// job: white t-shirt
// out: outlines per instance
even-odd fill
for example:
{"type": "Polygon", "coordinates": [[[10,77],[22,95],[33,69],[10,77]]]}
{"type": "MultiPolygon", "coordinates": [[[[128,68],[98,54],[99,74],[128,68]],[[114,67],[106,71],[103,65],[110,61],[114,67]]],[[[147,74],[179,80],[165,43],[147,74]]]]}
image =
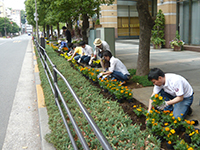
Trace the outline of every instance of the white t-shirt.
{"type": "Polygon", "coordinates": [[[105,51],[107,50],[110,51],[110,48],[107,42],[106,41],[102,41],[102,46],[103,47],[99,48],[95,46],[95,50],[94,55],[98,55],[96,54],[102,51],[102,50],[105,51]]]}
{"type": "Polygon", "coordinates": [[[153,88],[154,93],[158,94],[162,88],[166,93],[167,93],[175,97],[178,96],[182,96],[183,94],[184,98],[189,97],[193,94],[193,90],[191,86],[187,80],[183,77],[179,75],[171,73],[166,73],[165,76],[165,84],[161,86],[158,86],[154,85],[154,90],[153,88]]]}
{"type": "Polygon", "coordinates": [[[93,54],[93,50],[92,47],[86,44],[84,49],[83,47],[82,49],[82,53],[84,53],[84,55],[91,56],[93,54]]]}
{"type": "Polygon", "coordinates": [[[130,75],[130,74],[127,69],[125,65],[117,58],[116,59],[113,55],[110,59],[110,64],[109,71],[111,72],[116,71],[120,72],[125,75],[125,74],[130,75]]]}

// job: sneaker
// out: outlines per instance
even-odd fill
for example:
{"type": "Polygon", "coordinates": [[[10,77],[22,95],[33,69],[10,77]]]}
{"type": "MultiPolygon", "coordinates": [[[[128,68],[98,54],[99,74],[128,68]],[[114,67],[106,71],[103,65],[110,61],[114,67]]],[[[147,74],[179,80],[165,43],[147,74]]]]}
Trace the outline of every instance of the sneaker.
{"type": "Polygon", "coordinates": [[[192,113],[192,108],[190,106],[188,109],[187,115],[190,116],[192,113]]]}

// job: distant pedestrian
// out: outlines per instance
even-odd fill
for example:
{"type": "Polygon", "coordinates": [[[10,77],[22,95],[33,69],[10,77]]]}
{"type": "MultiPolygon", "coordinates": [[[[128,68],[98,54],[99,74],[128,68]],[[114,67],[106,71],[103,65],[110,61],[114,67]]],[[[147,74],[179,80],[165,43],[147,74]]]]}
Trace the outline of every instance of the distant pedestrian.
{"type": "Polygon", "coordinates": [[[68,43],[71,43],[71,33],[68,29],[68,23],[66,28],[65,26],[62,27],[64,35],[66,36],[66,41],[67,39],[68,43]]]}

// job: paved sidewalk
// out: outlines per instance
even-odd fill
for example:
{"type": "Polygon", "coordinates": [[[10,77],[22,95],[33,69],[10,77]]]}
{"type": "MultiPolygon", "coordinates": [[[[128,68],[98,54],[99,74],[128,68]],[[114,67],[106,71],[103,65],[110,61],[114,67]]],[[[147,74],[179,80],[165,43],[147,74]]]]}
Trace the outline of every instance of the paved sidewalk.
{"type": "MultiPolygon", "coordinates": [[[[200,89],[200,78],[199,80],[200,72],[200,53],[198,52],[186,51],[174,51],[171,49],[153,49],[153,47],[151,47],[150,54],[150,68],[152,68],[156,67],[161,69],[165,72],[169,72],[179,74],[186,78],[192,86],[195,94],[194,95],[194,100],[192,106],[193,112],[191,116],[186,118],[187,119],[196,119],[200,122],[200,89]]],[[[133,39],[129,40],[116,40],[116,46],[115,44],[116,52],[116,57],[118,57],[127,67],[129,69],[133,68],[136,69],[139,46],[139,40],[136,40],[133,39]]],[[[148,99],[149,99],[151,94],[152,94],[153,87],[143,87],[145,88],[134,89],[133,92],[133,97],[148,106],[148,99]]],[[[200,128],[200,124],[198,127],[200,128]]]]}

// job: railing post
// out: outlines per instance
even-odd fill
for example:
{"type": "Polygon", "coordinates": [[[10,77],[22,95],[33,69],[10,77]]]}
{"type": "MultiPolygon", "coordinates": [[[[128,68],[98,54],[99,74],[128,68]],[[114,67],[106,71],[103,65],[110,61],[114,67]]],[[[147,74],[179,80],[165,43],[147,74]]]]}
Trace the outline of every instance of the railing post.
{"type": "MultiPolygon", "coordinates": [[[[58,92],[56,88],[55,84],[57,84],[57,73],[54,68],[56,68],[56,65],[53,66],[53,70],[54,82],[54,86],[55,100],[59,99],[58,98],[58,92]]],[[[56,103],[56,105],[57,105],[57,104],[56,103]]]]}
{"type": "Polygon", "coordinates": [[[42,53],[44,55],[44,49],[45,49],[45,40],[44,37],[42,37],[40,38],[40,43],[42,48],[39,49],[41,50],[42,53]],[[43,49],[42,49],[43,48],[43,49]]]}

